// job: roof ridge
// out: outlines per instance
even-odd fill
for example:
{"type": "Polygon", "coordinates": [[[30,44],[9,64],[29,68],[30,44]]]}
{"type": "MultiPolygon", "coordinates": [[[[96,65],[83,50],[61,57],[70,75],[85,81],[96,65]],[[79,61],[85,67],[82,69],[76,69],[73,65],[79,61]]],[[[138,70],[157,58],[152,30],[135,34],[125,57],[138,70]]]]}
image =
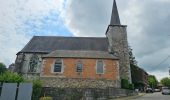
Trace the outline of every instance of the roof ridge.
{"type": "Polygon", "coordinates": [[[17,54],[26,48],[27,48],[27,47],[35,37],[34,35],[30,40],[24,47],[22,50],[17,53],[17,54]]]}
{"type": "Polygon", "coordinates": [[[83,37],[70,36],[33,36],[33,38],[40,37],[54,37],[58,38],[56,37],[61,38],[107,38],[105,37],[85,37],[81,36],[83,37]]]}

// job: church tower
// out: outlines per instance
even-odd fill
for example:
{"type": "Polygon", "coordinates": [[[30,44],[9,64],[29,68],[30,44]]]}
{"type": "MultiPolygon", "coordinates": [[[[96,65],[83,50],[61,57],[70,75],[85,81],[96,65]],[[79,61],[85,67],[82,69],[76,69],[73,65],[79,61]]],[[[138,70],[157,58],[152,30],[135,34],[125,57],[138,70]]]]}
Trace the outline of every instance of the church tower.
{"type": "Polygon", "coordinates": [[[127,33],[126,28],[128,26],[124,25],[121,25],[117,8],[116,1],[114,0],[113,5],[111,18],[110,25],[109,24],[108,28],[106,32],[106,35],[108,39],[109,43],[109,52],[114,54],[115,55],[119,57],[119,74],[121,79],[128,79],[131,84],[131,76],[130,65],[128,49],[127,33]]]}

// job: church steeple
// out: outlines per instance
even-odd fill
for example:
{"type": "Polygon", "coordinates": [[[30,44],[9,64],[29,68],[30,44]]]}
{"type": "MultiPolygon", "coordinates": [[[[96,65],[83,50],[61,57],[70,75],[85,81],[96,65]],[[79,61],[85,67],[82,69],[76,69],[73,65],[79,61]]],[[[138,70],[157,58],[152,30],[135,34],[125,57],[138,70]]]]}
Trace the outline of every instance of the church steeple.
{"type": "Polygon", "coordinates": [[[111,18],[110,25],[121,25],[119,17],[119,14],[117,8],[116,1],[114,0],[113,5],[111,18]]]}
{"type": "Polygon", "coordinates": [[[127,26],[125,25],[121,25],[120,21],[117,7],[116,2],[116,0],[114,0],[113,3],[112,13],[111,18],[110,24],[107,29],[106,34],[108,41],[109,45],[108,48],[108,52],[118,57],[119,59],[119,74],[120,79],[125,79],[129,80],[130,84],[132,82],[131,79],[131,74],[130,63],[128,51],[128,47],[127,32],[126,30],[127,26]]]}

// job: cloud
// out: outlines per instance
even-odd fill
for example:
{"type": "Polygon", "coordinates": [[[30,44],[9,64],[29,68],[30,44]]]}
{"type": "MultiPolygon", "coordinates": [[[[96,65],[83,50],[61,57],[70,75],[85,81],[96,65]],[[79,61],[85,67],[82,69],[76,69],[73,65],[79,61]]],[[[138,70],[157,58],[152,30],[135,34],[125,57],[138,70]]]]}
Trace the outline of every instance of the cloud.
{"type": "Polygon", "coordinates": [[[106,0],[109,2],[107,2],[103,0],[97,1],[99,0],[92,0],[94,1],[89,0],[85,0],[81,1],[77,0],[71,0],[71,1],[67,3],[67,10],[65,12],[65,18],[66,24],[72,33],[76,36],[104,36],[107,28],[107,26],[109,22],[110,17],[109,15],[111,11],[111,9],[108,10],[108,8],[111,8],[112,4],[112,0],[106,0]],[[109,6],[109,7],[106,6],[110,5],[109,6]]]}
{"type": "MultiPolygon", "coordinates": [[[[127,27],[128,33],[128,37],[129,43],[132,48],[137,60],[139,65],[147,71],[150,72],[155,72],[154,74],[158,73],[156,72],[162,73],[167,70],[169,64],[170,59],[169,59],[163,63],[158,66],[155,65],[157,65],[164,59],[169,55],[170,47],[169,48],[170,40],[170,35],[169,38],[170,32],[170,19],[169,21],[170,16],[170,12],[169,8],[170,2],[169,0],[134,0],[117,0],[117,3],[119,11],[121,22],[121,23],[129,26],[127,27]]],[[[65,14],[65,22],[69,30],[75,34],[73,35],[80,36],[94,36],[96,37],[101,36],[105,36],[105,32],[110,21],[111,12],[112,4],[113,0],[109,0],[105,1],[101,0],[85,0],[81,1],[77,0],[70,0],[70,1],[67,5],[67,9],[64,14],[65,14]]],[[[163,74],[158,74],[162,75],[163,78],[163,74]]]]}
{"type": "MultiPolygon", "coordinates": [[[[62,35],[73,36],[71,35],[80,36],[90,36],[101,37],[105,36],[105,34],[107,27],[110,22],[111,12],[113,0],[56,0],[1,0],[0,5],[0,56],[0,62],[5,62],[6,66],[15,61],[15,54],[24,47],[24,46],[30,39],[34,35],[62,35]]],[[[157,65],[165,59],[169,55],[170,47],[169,48],[170,40],[170,19],[170,10],[169,10],[170,1],[168,0],[117,0],[117,3],[121,21],[122,24],[128,25],[127,29],[128,33],[128,39],[131,46],[135,55],[139,65],[147,71],[154,74],[158,73],[163,76],[161,73],[167,71],[170,61],[169,59],[163,63],[158,66],[157,65]]]]}
{"type": "MultiPolygon", "coordinates": [[[[24,46],[30,39],[33,35],[44,35],[57,34],[56,30],[52,32],[46,31],[49,28],[46,28],[46,30],[42,30],[45,27],[44,24],[54,26],[56,26],[60,24],[60,21],[62,23],[59,18],[60,17],[59,14],[64,9],[64,5],[65,1],[63,0],[1,0],[0,3],[0,22],[1,20],[0,27],[0,53],[1,57],[0,58],[0,62],[2,62],[6,64],[7,66],[13,62],[15,61],[16,53],[21,50],[24,46]],[[52,24],[52,21],[58,21],[59,23],[57,24],[52,24]],[[45,20],[46,16],[49,16],[49,20],[45,20]],[[57,19],[56,18],[55,20],[53,15],[56,15],[57,19]],[[44,31],[48,32],[45,34],[40,34],[43,33],[44,31]],[[53,13],[52,15],[52,12],[55,12],[55,14],[53,13]],[[36,33],[39,32],[41,32],[40,33],[36,33]],[[37,31],[40,30],[41,30],[41,31],[37,31]]],[[[64,28],[64,26],[60,25],[62,26],[57,28],[64,28]]]]}
{"type": "Polygon", "coordinates": [[[159,81],[164,77],[168,77],[169,76],[168,69],[167,70],[163,72],[161,71],[156,71],[148,72],[149,74],[154,75],[155,75],[158,81],[159,81]]]}

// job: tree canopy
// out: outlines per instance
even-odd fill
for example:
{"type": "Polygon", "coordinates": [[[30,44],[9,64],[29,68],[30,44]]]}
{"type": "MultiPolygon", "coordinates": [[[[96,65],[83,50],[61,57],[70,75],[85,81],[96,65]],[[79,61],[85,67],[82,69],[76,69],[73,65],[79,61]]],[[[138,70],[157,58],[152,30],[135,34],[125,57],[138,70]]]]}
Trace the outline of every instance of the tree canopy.
{"type": "Polygon", "coordinates": [[[0,74],[4,73],[7,69],[6,68],[5,64],[4,64],[0,62],[0,74]]]}
{"type": "Polygon", "coordinates": [[[170,87],[170,78],[166,77],[161,79],[161,84],[165,86],[170,87]]]}
{"type": "Polygon", "coordinates": [[[154,75],[149,75],[148,78],[148,83],[150,87],[155,88],[157,87],[158,83],[158,81],[154,75]]]}

